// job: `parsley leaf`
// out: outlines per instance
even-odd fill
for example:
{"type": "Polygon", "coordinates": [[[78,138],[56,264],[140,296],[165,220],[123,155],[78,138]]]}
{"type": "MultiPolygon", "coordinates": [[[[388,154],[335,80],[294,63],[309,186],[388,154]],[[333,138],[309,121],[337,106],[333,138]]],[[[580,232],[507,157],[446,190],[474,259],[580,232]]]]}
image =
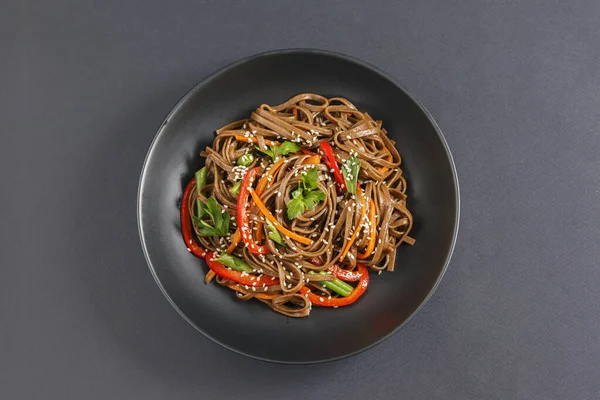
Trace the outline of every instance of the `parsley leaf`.
{"type": "Polygon", "coordinates": [[[325,200],[326,196],[324,192],[316,188],[318,187],[318,172],[316,168],[312,168],[302,175],[302,180],[298,188],[291,193],[292,198],[287,205],[287,215],[289,219],[293,219],[304,212],[307,209],[312,210],[316,204],[317,204],[321,201],[325,200]]]}
{"type": "Polygon", "coordinates": [[[261,149],[259,146],[255,146],[256,150],[257,150],[269,156],[274,160],[276,157],[274,153],[273,148],[275,146],[270,146],[270,150],[269,148],[265,149],[261,149]]]}
{"type": "Polygon", "coordinates": [[[267,149],[262,149],[256,145],[255,147],[257,150],[269,156],[274,160],[280,156],[284,156],[290,153],[300,151],[300,147],[295,143],[288,141],[284,141],[281,145],[277,146],[271,146],[267,149]]]}
{"type": "Polygon", "coordinates": [[[248,264],[242,260],[238,258],[227,253],[222,253],[216,260],[222,264],[228,267],[237,271],[244,272],[254,272],[253,268],[248,264]]]}
{"type": "Polygon", "coordinates": [[[197,216],[192,216],[192,222],[197,227],[200,234],[204,236],[226,236],[229,230],[230,218],[229,212],[223,212],[216,200],[211,196],[203,206],[205,214],[209,215],[214,225],[210,225],[204,220],[197,216]]]}
{"type": "Polygon", "coordinates": [[[305,173],[307,174],[302,175],[302,179],[305,191],[316,189],[318,185],[318,174],[317,169],[318,168],[314,167],[312,168],[305,173]]]}
{"type": "Polygon", "coordinates": [[[304,198],[303,199],[304,203],[309,210],[313,209],[315,205],[321,201],[325,200],[326,196],[325,193],[320,190],[313,190],[309,192],[304,194],[304,198]]]}
{"type": "Polygon", "coordinates": [[[343,175],[346,182],[346,186],[349,193],[354,194],[356,191],[357,184],[360,167],[360,161],[357,156],[354,154],[348,158],[342,166],[341,171],[343,175]]]}
{"type": "Polygon", "coordinates": [[[293,219],[304,212],[305,210],[305,205],[304,200],[302,194],[299,194],[301,195],[289,201],[287,205],[287,213],[288,219],[293,219]]]}
{"type": "Polygon", "coordinates": [[[277,150],[273,150],[279,155],[287,155],[287,154],[295,152],[300,151],[301,148],[297,144],[290,141],[285,141],[279,146],[272,146],[277,150]]]}
{"type": "Polygon", "coordinates": [[[212,220],[216,223],[216,222],[215,218],[219,218],[218,217],[221,213],[221,209],[218,204],[216,200],[212,196],[207,200],[206,205],[206,213],[210,216],[212,220]]]}

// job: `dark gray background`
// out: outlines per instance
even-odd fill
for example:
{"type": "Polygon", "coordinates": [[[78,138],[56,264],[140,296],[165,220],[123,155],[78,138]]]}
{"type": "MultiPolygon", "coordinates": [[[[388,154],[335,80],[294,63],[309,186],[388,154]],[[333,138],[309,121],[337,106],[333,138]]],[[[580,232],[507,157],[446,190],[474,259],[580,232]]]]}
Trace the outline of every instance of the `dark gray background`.
{"type": "Polygon", "coordinates": [[[600,1],[493,1],[334,2],[324,1],[266,2],[101,1],[3,2],[0,20],[0,136],[0,318],[0,399],[179,399],[244,398],[254,399],[355,398],[383,399],[597,399],[600,395],[600,272],[598,265],[600,253],[600,1]],[[183,94],[199,80],[230,62],[262,51],[291,47],[314,47],[342,52],[369,61],[394,76],[429,108],[444,132],[455,157],[461,185],[462,215],[458,244],[451,265],[437,292],[418,316],[394,337],[366,353],[334,363],[312,366],[281,366],[250,360],[219,347],[191,328],[164,299],[146,267],[138,239],[135,206],[138,177],[146,151],[162,119],[183,94]]]}

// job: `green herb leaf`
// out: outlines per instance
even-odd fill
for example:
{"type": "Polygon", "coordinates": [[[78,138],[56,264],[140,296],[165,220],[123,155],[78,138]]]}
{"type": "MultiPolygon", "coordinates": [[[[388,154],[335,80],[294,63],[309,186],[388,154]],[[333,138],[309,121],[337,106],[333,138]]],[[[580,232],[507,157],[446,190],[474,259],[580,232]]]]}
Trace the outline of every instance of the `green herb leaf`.
{"type": "Polygon", "coordinates": [[[312,210],[316,204],[325,199],[326,197],[325,193],[317,188],[319,178],[317,168],[312,168],[302,175],[302,180],[297,189],[292,192],[292,200],[289,201],[287,207],[287,214],[289,219],[293,219],[304,212],[307,209],[312,210]]]}
{"type": "Polygon", "coordinates": [[[258,146],[255,146],[255,149],[269,156],[274,160],[277,157],[272,149],[276,146],[271,146],[270,149],[262,149],[258,146]]]}
{"type": "Polygon", "coordinates": [[[247,167],[251,165],[254,160],[254,156],[251,154],[245,154],[238,158],[237,162],[236,162],[238,166],[245,166],[247,167]]]}
{"type": "Polygon", "coordinates": [[[262,149],[256,145],[255,148],[259,151],[270,156],[274,160],[280,156],[284,156],[290,153],[296,152],[300,150],[300,146],[295,143],[288,141],[284,141],[281,145],[277,146],[271,146],[267,149],[262,149]]]}
{"type": "Polygon", "coordinates": [[[198,233],[202,235],[203,236],[220,236],[216,230],[215,228],[196,216],[192,216],[192,220],[194,225],[198,228],[198,233]]]}
{"type": "Polygon", "coordinates": [[[203,206],[205,213],[209,215],[214,225],[214,227],[198,216],[192,216],[192,221],[197,228],[199,233],[204,236],[223,236],[227,235],[231,218],[229,212],[223,212],[217,201],[211,196],[203,206]]]}
{"type": "Polygon", "coordinates": [[[304,212],[305,210],[305,203],[304,203],[302,195],[298,197],[294,198],[288,202],[287,207],[287,213],[288,219],[293,219],[304,212]]]}
{"type": "Polygon", "coordinates": [[[295,143],[289,141],[285,141],[279,146],[271,146],[277,149],[273,151],[276,151],[277,155],[287,155],[287,154],[295,152],[300,151],[301,148],[295,143]]]}
{"type": "Polygon", "coordinates": [[[303,190],[300,188],[297,189],[291,193],[292,197],[292,198],[296,199],[303,196],[303,190]]]}
{"type": "Polygon", "coordinates": [[[223,233],[223,235],[225,235],[229,232],[230,214],[227,212],[225,212],[221,214],[221,218],[217,219],[215,222],[215,227],[217,231],[223,233]]]}
{"type": "Polygon", "coordinates": [[[304,193],[303,199],[306,206],[309,210],[313,209],[315,205],[321,201],[325,200],[326,196],[325,193],[320,190],[312,190],[312,191],[304,193]]]}
{"type": "Polygon", "coordinates": [[[287,247],[281,236],[279,232],[269,220],[266,220],[266,223],[268,231],[268,238],[281,245],[287,247]]]}
{"type": "Polygon", "coordinates": [[[304,186],[304,191],[316,189],[318,185],[318,172],[316,167],[314,167],[305,172],[307,173],[303,175],[302,174],[302,179],[304,186]]]}
{"type": "Polygon", "coordinates": [[[353,153],[346,161],[342,166],[341,171],[345,179],[348,192],[354,194],[356,191],[357,182],[360,169],[360,161],[357,156],[353,153]]]}
{"type": "Polygon", "coordinates": [[[229,192],[235,195],[238,195],[240,191],[242,182],[242,180],[240,180],[234,184],[229,190],[229,192]]]}
{"type": "Polygon", "coordinates": [[[248,264],[242,260],[238,258],[227,253],[222,253],[217,259],[217,261],[226,266],[232,269],[242,272],[254,272],[253,268],[248,264]]]}
{"type": "Polygon", "coordinates": [[[214,222],[221,216],[221,209],[216,200],[212,196],[207,200],[206,205],[206,211],[214,222]]]}

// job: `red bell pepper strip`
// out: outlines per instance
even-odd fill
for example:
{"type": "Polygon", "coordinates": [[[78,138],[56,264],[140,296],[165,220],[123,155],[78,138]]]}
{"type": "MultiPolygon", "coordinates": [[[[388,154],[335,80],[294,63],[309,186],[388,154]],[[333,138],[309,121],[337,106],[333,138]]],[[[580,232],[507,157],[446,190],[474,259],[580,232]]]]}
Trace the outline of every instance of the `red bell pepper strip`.
{"type": "Polygon", "coordinates": [[[252,182],[260,170],[259,166],[249,170],[243,178],[237,204],[237,218],[242,240],[249,251],[255,254],[266,254],[270,252],[268,245],[259,245],[255,243],[252,237],[252,230],[249,225],[248,206],[248,199],[250,195],[249,187],[251,187],[252,182]]]}
{"type": "Polygon", "coordinates": [[[358,281],[362,278],[363,274],[362,272],[358,271],[349,271],[341,268],[337,265],[334,264],[331,268],[331,271],[337,278],[347,282],[358,281]]]}
{"type": "MultiPolygon", "coordinates": [[[[339,279],[348,282],[359,281],[363,274],[358,271],[350,271],[340,268],[338,265],[334,264],[329,271],[339,279]]],[[[323,260],[319,257],[313,257],[308,260],[311,264],[319,266],[323,265],[323,260]]]]}
{"type": "Polygon", "coordinates": [[[299,291],[308,298],[314,305],[319,306],[337,307],[350,305],[356,301],[367,289],[369,278],[367,267],[362,264],[357,264],[358,270],[362,275],[357,285],[349,296],[345,297],[333,298],[324,297],[311,292],[307,286],[303,286],[299,291]]]}
{"type": "Polygon", "coordinates": [[[224,278],[246,286],[260,287],[267,286],[279,285],[279,278],[272,279],[271,277],[264,275],[259,275],[259,276],[241,272],[231,269],[216,261],[214,252],[211,251],[206,254],[206,262],[210,269],[218,275],[224,278]]]}
{"type": "Polygon", "coordinates": [[[325,155],[324,160],[329,169],[333,170],[333,174],[336,181],[340,190],[344,190],[346,187],[344,178],[338,165],[333,152],[331,145],[327,142],[323,141],[319,143],[321,149],[325,155]]]}
{"type": "Polygon", "coordinates": [[[317,154],[315,153],[310,150],[306,148],[301,148],[301,152],[306,155],[313,156],[317,154]]]}
{"type": "Polygon", "coordinates": [[[180,215],[181,223],[181,227],[183,239],[188,250],[193,254],[201,258],[205,258],[206,254],[206,250],[198,245],[193,236],[193,233],[191,217],[189,209],[189,204],[190,196],[196,191],[196,180],[194,177],[187,185],[183,194],[181,201],[180,215]]]}

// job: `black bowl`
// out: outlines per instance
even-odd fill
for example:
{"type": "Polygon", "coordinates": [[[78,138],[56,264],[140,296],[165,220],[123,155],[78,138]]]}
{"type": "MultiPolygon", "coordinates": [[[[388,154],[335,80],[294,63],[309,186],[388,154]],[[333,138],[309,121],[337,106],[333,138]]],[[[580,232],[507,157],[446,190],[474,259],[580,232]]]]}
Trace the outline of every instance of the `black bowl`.
{"type": "Polygon", "coordinates": [[[149,267],[163,293],[175,308],[191,325],[216,342],[234,351],[257,359],[286,363],[311,363],[333,360],[360,352],[382,341],[400,328],[420,309],[439,283],[449,262],[456,238],[459,218],[459,196],[457,176],[449,149],[437,125],[424,107],[390,77],[364,62],[339,54],[313,50],[284,50],[257,55],[235,63],[209,77],[192,89],[175,107],[165,120],[152,143],[142,170],[138,196],[138,222],[142,245],[149,267]],[[335,309],[314,307],[308,318],[294,319],[280,315],[258,301],[247,302],[236,299],[232,291],[215,284],[205,285],[203,279],[207,269],[205,263],[187,251],[180,234],[179,205],[183,187],[204,162],[198,152],[213,141],[215,130],[229,122],[246,117],[261,103],[277,104],[300,92],[314,92],[328,97],[343,96],[377,119],[381,119],[403,157],[402,167],[408,182],[408,205],[414,216],[415,224],[411,235],[418,239],[415,246],[402,245],[398,250],[395,273],[372,274],[367,293],[352,306],[335,309]]]}

